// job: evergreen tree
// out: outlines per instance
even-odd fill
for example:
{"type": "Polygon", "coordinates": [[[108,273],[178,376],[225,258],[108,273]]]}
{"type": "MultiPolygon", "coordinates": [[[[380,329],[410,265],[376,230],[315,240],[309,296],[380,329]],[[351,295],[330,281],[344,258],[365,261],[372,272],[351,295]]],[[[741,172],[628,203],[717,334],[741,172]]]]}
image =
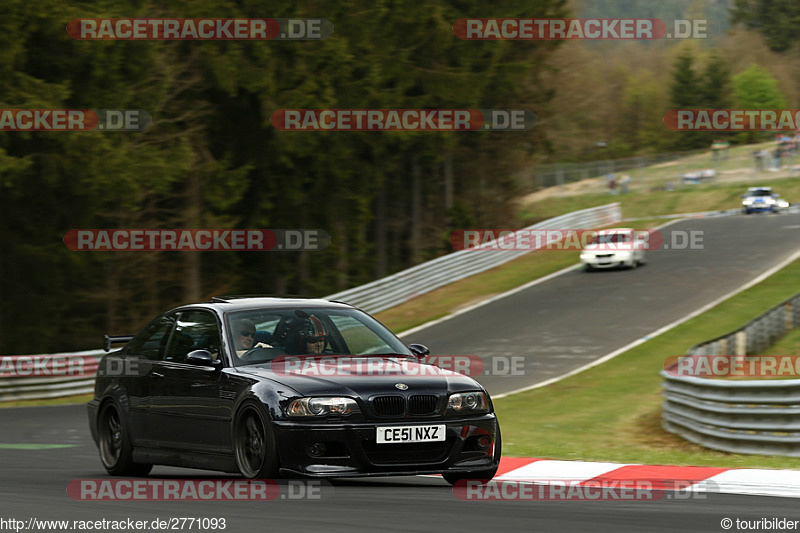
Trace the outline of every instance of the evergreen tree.
{"type": "Polygon", "coordinates": [[[707,64],[701,84],[701,91],[702,105],[709,109],[726,109],[730,107],[732,103],[730,70],[725,60],[716,53],[712,52],[707,64]]]}
{"type": "MultiPolygon", "coordinates": [[[[695,59],[690,47],[683,47],[674,64],[673,77],[670,87],[671,107],[674,110],[700,109],[705,107],[701,81],[694,69],[695,59]]],[[[675,134],[673,148],[680,151],[699,148],[707,144],[707,133],[694,131],[682,131],[675,134]]]]}
{"type": "Polygon", "coordinates": [[[786,52],[797,41],[800,34],[800,4],[794,0],[735,0],[735,5],[731,12],[732,23],[744,23],[748,28],[756,30],[763,34],[770,48],[777,52],[786,52]]]}

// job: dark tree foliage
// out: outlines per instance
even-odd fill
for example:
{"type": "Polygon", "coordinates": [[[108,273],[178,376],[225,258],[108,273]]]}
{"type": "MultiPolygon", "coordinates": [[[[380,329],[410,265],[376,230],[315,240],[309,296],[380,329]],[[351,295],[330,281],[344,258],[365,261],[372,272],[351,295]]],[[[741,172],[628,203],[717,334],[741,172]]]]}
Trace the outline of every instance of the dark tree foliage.
{"type": "MultiPolygon", "coordinates": [[[[695,66],[695,59],[689,47],[683,49],[675,61],[670,88],[671,105],[672,109],[726,109],[732,107],[731,80],[730,70],[724,59],[715,53],[711,54],[706,63],[705,69],[701,76],[695,66]]],[[[708,147],[714,139],[726,139],[730,134],[690,131],[684,131],[673,134],[673,147],[677,150],[689,150],[699,148],[708,147]]]]}
{"type": "MultiPolygon", "coordinates": [[[[672,109],[679,110],[705,108],[704,96],[702,90],[702,81],[695,71],[695,58],[689,48],[684,48],[676,60],[674,66],[672,82],[670,86],[670,92],[672,109]]],[[[688,150],[700,147],[705,144],[707,135],[699,132],[689,131],[683,131],[675,134],[674,149],[679,150],[688,150]]]]}
{"type": "Polygon", "coordinates": [[[786,52],[800,37],[800,4],[795,0],[735,0],[735,5],[731,12],[731,22],[736,23],[742,23],[751,29],[758,31],[763,34],[770,48],[777,52],[786,52]]]}
{"type": "Polygon", "coordinates": [[[707,108],[712,109],[724,109],[732,107],[731,82],[731,72],[726,62],[717,53],[712,53],[707,63],[701,83],[700,91],[703,105],[707,108]]]}
{"type": "Polygon", "coordinates": [[[519,151],[536,151],[541,145],[541,133],[471,133],[279,132],[269,124],[276,109],[309,108],[536,108],[546,103],[552,90],[538,81],[557,42],[461,41],[452,34],[453,21],[465,17],[569,16],[563,0],[480,2],[469,0],[437,2],[350,0],[334,3],[280,0],[265,2],[111,0],[77,2],[6,0],[0,26],[0,97],[4,108],[146,109],[153,117],[153,126],[142,133],[0,132],[0,298],[0,354],[96,348],[103,332],[132,333],[157,312],[178,304],[218,294],[276,293],[321,296],[365,282],[448,252],[447,236],[456,226],[503,227],[508,224],[519,151]],[[324,41],[227,41],[207,42],[155,41],[75,41],[65,33],[66,22],[74,18],[125,17],[323,17],[334,23],[335,34],[324,41]],[[73,252],[61,242],[68,230],[92,228],[204,228],[319,228],[333,236],[330,248],[319,252],[73,252]]]}

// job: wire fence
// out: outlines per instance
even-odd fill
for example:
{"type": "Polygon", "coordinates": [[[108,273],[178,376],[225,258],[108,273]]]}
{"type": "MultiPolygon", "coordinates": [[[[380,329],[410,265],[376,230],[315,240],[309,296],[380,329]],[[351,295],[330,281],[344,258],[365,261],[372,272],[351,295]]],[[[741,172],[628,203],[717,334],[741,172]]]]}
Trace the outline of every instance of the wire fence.
{"type": "Polygon", "coordinates": [[[549,187],[560,187],[564,193],[574,190],[584,193],[606,193],[615,194],[638,190],[672,190],[701,183],[715,183],[723,180],[749,182],[761,179],[800,176],[800,154],[795,150],[781,150],[780,157],[776,157],[777,144],[764,148],[693,152],[678,152],[654,155],[577,163],[564,163],[539,165],[530,173],[520,176],[519,182],[523,190],[530,192],[549,187]]]}

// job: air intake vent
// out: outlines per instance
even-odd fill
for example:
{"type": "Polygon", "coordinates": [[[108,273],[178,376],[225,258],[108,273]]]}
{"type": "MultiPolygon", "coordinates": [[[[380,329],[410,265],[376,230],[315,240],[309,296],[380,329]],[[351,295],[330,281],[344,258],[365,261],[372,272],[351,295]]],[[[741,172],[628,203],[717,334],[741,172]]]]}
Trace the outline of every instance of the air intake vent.
{"type": "Polygon", "coordinates": [[[431,415],[436,413],[438,399],[436,395],[412,395],[410,398],[410,411],[412,415],[431,415]]]}
{"type": "Polygon", "coordinates": [[[382,416],[400,416],[404,414],[405,410],[405,399],[401,396],[381,396],[373,399],[372,401],[373,407],[377,415],[382,416]]]}

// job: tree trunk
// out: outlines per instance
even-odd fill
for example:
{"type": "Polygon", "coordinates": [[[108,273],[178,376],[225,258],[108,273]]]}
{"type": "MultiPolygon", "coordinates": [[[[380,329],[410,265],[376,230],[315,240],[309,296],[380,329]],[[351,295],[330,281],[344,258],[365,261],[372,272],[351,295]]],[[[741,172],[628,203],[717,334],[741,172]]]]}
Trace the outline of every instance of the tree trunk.
{"type": "Polygon", "coordinates": [[[338,251],[336,284],[337,292],[348,288],[349,249],[348,237],[346,224],[340,220],[335,227],[336,234],[338,235],[337,242],[338,251]]]}
{"type": "Polygon", "coordinates": [[[384,180],[379,189],[376,204],[376,253],[375,274],[376,278],[381,278],[386,276],[387,260],[387,251],[386,242],[387,238],[386,217],[386,187],[389,185],[384,180]]]}
{"type": "Polygon", "coordinates": [[[411,254],[411,264],[416,266],[420,261],[421,232],[422,212],[421,185],[421,170],[419,156],[415,154],[412,158],[412,195],[411,218],[411,241],[410,246],[411,254]]]}
{"type": "MultiPolygon", "coordinates": [[[[185,214],[185,229],[197,229],[201,227],[201,218],[202,198],[199,172],[196,167],[188,176],[187,192],[185,214]]],[[[191,251],[183,253],[185,269],[185,291],[184,296],[187,302],[198,302],[201,298],[201,252],[191,251]]]]}
{"type": "Polygon", "coordinates": [[[444,156],[443,167],[444,191],[445,224],[450,225],[451,215],[450,211],[453,206],[453,179],[452,156],[452,152],[449,148],[445,148],[443,156],[444,156]]]}

